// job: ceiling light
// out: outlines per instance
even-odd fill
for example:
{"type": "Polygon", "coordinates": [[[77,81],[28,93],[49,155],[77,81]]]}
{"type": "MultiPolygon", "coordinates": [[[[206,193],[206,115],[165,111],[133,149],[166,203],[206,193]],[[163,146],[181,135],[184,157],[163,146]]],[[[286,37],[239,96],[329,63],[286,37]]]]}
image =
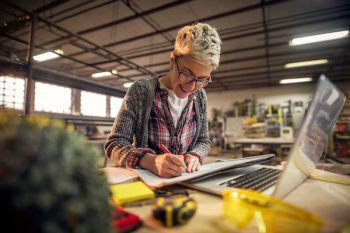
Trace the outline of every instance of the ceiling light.
{"type": "Polygon", "coordinates": [[[37,55],[33,56],[33,59],[39,62],[40,62],[53,59],[59,57],[59,54],[63,54],[63,50],[59,49],[55,49],[57,50],[54,50],[54,52],[47,52],[37,55]]]}
{"type": "Polygon", "coordinates": [[[312,78],[310,77],[306,77],[302,78],[295,78],[287,79],[283,79],[278,82],[281,84],[288,84],[295,83],[308,82],[312,81],[312,78]]]}
{"type": "Polygon", "coordinates": [[[129,83],[125,83],[122,85],[126,88],[128,88],[134,83],[132,82],[127,82],[129,83]]]}
{"type": "Polygon", "coordinates": [[[92,74],[91,77],[96,78],[104,77],[113,75],[112,72],[108,71],[103,71],[105,72],[100,72],[92,74]]]}
{"type": "Polygon", "coordinates": [[[289,43],[290,46],[294,46],[312,43],[315,43],[330,40],[338,39],[343,38],[349,35],[349,30],[343,30],[345,31],[340,31],[336,32],[321,34],[309,36],[296,38],[292,39],[289,43]]]}
{"type": "Polygon", "coordinates": [[[112,69],[111,73],[115,75],[118,74],[118,70],[116,69],[112,69]]]}
{"type": "Polygon", "coordinates": [[[288,63],[284,65],[284,68],[293,68],[297,67],[308,66],[324,64],[328,63],[328,60],[326,59],[320,59],[318,60],[311,60],[298,62],[288,63]]]}

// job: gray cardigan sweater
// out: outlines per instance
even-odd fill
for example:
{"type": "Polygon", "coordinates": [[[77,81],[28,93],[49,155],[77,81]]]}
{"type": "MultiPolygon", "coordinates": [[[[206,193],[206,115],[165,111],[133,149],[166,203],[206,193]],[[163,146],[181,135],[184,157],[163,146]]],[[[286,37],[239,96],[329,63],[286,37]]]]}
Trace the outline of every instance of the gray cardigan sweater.
{"type": "MultiPolygon", "coordinates": [[[[128,160],[134,158],[128,158],[128,152],[134,148],[148,148],[148,129],[150,113],[153,107],[153,102],[159,75],[150,79],[137,81],[131,86],[127,92],[120,110],[116,118],[110,134],[104,146],[105,150],[105,156],[113,162],[116,166],[126,167],[128,160]]],[[[194,140],[190,146],[188,152],[193,152],[200,155],[200,162],[207,156],[211,143],[209,139],[207,112],[207,98],[204,90],[200,88],[194,95],[194,106],[196,113],[196,117],[197,127],[194,140]]],[[[139,164],[135,164],[132,166],[136,166],[139,164]]]]}

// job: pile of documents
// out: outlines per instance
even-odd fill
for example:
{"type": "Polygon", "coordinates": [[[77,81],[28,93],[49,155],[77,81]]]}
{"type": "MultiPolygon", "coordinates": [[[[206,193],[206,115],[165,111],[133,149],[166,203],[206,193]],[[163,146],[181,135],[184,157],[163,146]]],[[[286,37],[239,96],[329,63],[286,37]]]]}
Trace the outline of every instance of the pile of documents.
{"type": "Polygon", "coordinates": [[[244,125],[243,128],[244,132],[244,136],[248,138],[262,138],[266,136],[266,124],[264,123],[253,123],[255,124],[248,125],[244,125]]]}

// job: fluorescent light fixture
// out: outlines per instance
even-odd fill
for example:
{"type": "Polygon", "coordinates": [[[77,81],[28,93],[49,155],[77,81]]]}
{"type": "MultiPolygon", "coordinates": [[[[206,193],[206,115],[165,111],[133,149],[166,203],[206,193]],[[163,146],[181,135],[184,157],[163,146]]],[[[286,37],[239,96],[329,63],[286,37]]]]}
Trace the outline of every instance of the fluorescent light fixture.
{"type": "Polygon", "coordinates": [[[328,60],[326,59],[320,59],[316,60],[311,60],[298,62],[288,63],[284,65],[284,68],[292,68],[306,66],[319,65],[328,63],[328,60]]]}
{"type": "Polygon", "coordinates": [[[127,82],[129,83],[125,83],[122,85],[126,88],[128,88],[134,83],[132,82],[127,82]]]}
{"type": "Polygon", "coordinates": [[[91,77],[96,78],[104,77],[109,76],[115,75],[119,73],[118,72],[116,69],[112,69],[111,71],[107,71],[95,73],[91,75],[91,77]]]}
{"type": "Polygon", "coordinates": [[[306,77],[302,78],[295,78],[287,79],[283,79],[278,82],[281,84],[286,84],[297,83],[308,82],[312,81],[312,78],[310,77],[306,77]]]}
{"type": "Polygon", "coordinates": [[[315,43],[330,40],[338,39],[343,38],[349,35],[349,30],[343,30],[345,31],[340,31],[336,32],[321,34],[309,36],[296,38],[292,39],[289,43],[290,46],[294,46],[312,43],[315,43]]]}
{"type": "Polygon", "coordinates": [[[91,77],[96,78],[104,77],[113,75],[112,72],[108,71],[104,71],[106,72],[100,72],[92,74],[91,77]]]}
{"type": "Polygon", "coordinates": [[[52,52],[47,52],[37,55],[33,56],[33,59],[39,62],[40,62],[53,59],[59,57],[59,54],[63,54],[63,50],[59,49],[54,50],[55,52],[56,53],[52,52]]]}

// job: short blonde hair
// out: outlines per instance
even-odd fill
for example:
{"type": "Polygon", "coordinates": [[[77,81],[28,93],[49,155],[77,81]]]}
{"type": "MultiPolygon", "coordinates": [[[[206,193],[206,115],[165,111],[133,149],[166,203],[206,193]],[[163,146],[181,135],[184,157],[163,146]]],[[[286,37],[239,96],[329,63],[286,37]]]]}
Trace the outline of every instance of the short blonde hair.
{"type": "Polygon", "coordinates": [[[211,27],[209,24],[201,23],[196,23],[196,24],[183,27],[178,32],[175,43],[174,50],[175,55],[180,56],[190,56],[200,63],[206,65],[211,65],[216,69],[219,65],[221,46],[221,40],[215,28],[211,27]]]}

